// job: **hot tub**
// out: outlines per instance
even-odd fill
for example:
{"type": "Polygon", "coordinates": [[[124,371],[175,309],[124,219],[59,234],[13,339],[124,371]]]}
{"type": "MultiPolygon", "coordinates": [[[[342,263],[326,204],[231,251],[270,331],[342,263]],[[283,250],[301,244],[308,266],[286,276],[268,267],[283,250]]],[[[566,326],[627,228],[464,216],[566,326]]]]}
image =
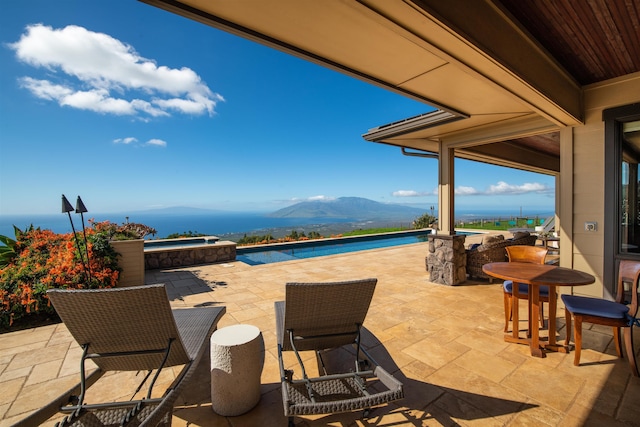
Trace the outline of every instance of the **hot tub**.
{"type": "Polygon", "coordinates": [[[218,237],[214,236],[206,236],[202,237],[170,239],[153,240],[145,241],[144,246],[145,270],[165,268],[175,268],[203,264],[234,261],[236,258],[236,243],[229,241],[220,241],[218,237]]]}

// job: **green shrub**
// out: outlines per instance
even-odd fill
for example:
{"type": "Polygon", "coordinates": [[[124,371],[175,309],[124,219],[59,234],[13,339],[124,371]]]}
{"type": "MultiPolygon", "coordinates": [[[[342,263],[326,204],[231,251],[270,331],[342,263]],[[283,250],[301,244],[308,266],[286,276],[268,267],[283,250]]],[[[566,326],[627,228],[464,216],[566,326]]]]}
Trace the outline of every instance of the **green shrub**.
{"type": "Polygon", "coordinates": [[[437,219],[433,214],[431,214],[425,213],[425,214],[417,218],[413,221],[413,228],[416,229],[432,228],[437,219]]]}
{"type": "MultiPolygon", "coordinates": [[[[165,238],[168,239],[183,238],[200,237],[205,236],[205,234],[199,233],[196,231],[194,232],[190,230],[180,233],[174,233],[170,234],[165,238]]],[[[154,234],[156,233],[152,233],[150,234],[154,234]]]]}
{"type": "Polygon", "coordinates": [[[90,220],[89,222],[97,232],[105,234],[109,240],[129,240],[142,239],[148,235],[154,235],[158,232],[154,228],[138,223],[133,223],[127,222],[120,225],[106,221],[97,223],[90,220]]]}

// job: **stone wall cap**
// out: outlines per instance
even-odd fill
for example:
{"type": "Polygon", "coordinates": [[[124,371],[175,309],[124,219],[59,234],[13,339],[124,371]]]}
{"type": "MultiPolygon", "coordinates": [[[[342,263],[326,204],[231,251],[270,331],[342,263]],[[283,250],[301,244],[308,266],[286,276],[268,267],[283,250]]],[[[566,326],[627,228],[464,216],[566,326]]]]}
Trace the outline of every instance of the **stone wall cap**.
{"type": "Polygon", "coordinates": [[[437,239],[446,240],[453,240],[455,239],[466,238],[466,235],[462,234],[458,234],[460,235],[428,235],[428,239],[431,240],[437,239]]]}

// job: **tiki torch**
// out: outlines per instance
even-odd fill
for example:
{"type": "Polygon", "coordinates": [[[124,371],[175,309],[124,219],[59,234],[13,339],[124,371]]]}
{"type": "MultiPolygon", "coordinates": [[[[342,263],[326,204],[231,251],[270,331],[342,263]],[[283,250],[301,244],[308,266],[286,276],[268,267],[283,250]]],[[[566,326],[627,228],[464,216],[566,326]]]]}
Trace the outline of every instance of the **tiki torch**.
{"type": "Polygon", "coordinates": [[[87,212],[87,209],[82,200],[80,196],[78,196],[77,199],[75,211],[76,213],[80,213],[82,224],[84,241],[87,260],[87,267],[89,282],[91,282],[90,260],[89,255],[88,244],[86,234],[85,224],[84,220],[83,213],[87,212]]]}
{"type": "Polygon", "coordinates": [[[86,265],[84,261],[84,257],[81,250],[75,229],[70,213],[70,212],[74,210],[73,206],[70,203],[63,193],[62,198],[62,213],[67,213],[70,221],[74,237],[83,268],[88,279],[90,277],[87,271],[86,265]]]}

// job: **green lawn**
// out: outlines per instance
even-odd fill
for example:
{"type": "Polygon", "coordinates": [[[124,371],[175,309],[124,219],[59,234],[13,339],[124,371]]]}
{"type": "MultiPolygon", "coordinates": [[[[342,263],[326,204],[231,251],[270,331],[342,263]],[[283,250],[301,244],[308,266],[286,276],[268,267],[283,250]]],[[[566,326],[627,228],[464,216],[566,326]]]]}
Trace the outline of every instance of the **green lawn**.
{"type": "Polygon", "coordinates": [[[545,218],[534,217],[536,218],[509,218],[487,219],[471,221],[470,222],[456,221],[456,228],[461,228],[485,230],[505,231],[514,228],[526,228],[533,229],[544,222],[545,218]]]}

